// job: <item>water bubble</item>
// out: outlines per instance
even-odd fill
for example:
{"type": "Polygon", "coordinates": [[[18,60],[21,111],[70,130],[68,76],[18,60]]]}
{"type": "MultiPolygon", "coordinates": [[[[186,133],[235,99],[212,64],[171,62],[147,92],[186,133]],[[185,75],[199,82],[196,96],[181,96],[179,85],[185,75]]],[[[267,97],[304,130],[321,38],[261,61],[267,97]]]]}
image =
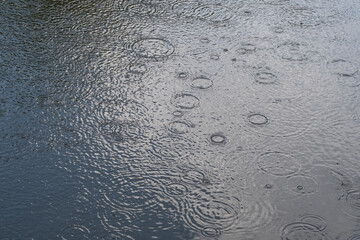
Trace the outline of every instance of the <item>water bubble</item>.
{"type": "Polygon", "coordinates": [[[266,184],[264,187],[267,189],[272,189],[273,187],[273,185],[271,184],[266,184]]]}
{"type": "Polygon", "coordinates": [[[217,55],[214,54],[209,57],[213,60],[218,60],[221,58],[217,55]]]}
{"type": "Polygon", "coordinates": [[[207,38],[202,38],[201,37],[200,42],[204,43],[208,43],[211,41],[207,38]]]}
{"type": "Polygon", "coordinates": [[[252,15],[252,11],[248,10],[243,10],[242,13],[244,16],[248,17],[252,15]]]}
{"type": "Polygon", "coordinates": [[[182,111],[178,110],[177,110],[173,112],[173,116],[178,117],[182,117],[184,114],[182,111]]]}
{"type": "Polygon", "coordinates": [[[261,154],[257,159],[257,163],[260,169],[266,173],[270,175],[276,176],[280,176],[284,177],[286,176],[290,176],[296,173],[300,170],[300,164],[295,156],[280,152],[266,152],[268,153],[261,154]]]}
{"type": "Polygon", "coordinates": [[[331,238],[324,232],[317,228],[317,226],[309,223],[303,222],[295,222],[287,225],[282,229],[281,234],[281,239],[284,240],[292,240],[309,239],[326,240],[331,238]]]}
{"type": "Polygon", "coordinates": [[[218,145],[222,145],[226,143],[226,137],[222,134],[224,133],[215,133],[211,135],[210,134],[210,139],[209,139],[211,144],[218,145]]]}
{"type": "Polygon", "coordinates": [[[198,106],[200,101],[197,97],[191,94],[187,93],[181,93],[175,95],[172,100],[172,104],[177,107],[184,109],[192,109],[198,106]]]}
{"type": "Polygon", "coordinates": [[[211,183],[211,181],[209,179],[205,178],[201,180],[201,183],[204,185],[210,185],[211,183]]]}
{"type": "Polygon", "coordinates": [[[78,225],[70,225],[72,226],[65,227],[61,232],[61,237],[63,240],[78,239],[89,239],[90,230],[84,226],[78,225]]]}
{"type": "Polygon", "coordinates": [[[300,176],[293,176],[287,179],[286,182],[287,189],[291,191],[293,193],[303,195],[309,195],[315,193],[318,189],[318,183],[312,178],[308,176],[304,176],[302,175],[300,176]]]}
{"type": "MultiPolygon", "coordinates": [[[[316,123],[314,113],[308,113],[310,108],[305,108],[296,101],[291,98],[275,98],[263,103],[257,107],[256,106],[257,111],[250,114],[247,118],[247,126],[250,131],[253,131],[261,135],[272,137],[291,137],[303,134],[316,123]]],[[[274,88],[278,87],[278,83],[270,86],[274,88]]],[[[262,85],[253,84],[254,86],[263,87],[262,85]]],[[[317,116],[320,118],[324,116],[317,116]]],[[[275,90],[274,94],[276,94],[275,90]]]]}
{"type": "Polygon", "coordinates": [[[212,87],[213,83],[213,81],[206,77],[202,76],[200,77],[198,77],[194,79],[191,83],[191,87],[193,88],[202,89],[207,89],[211,87],[212,87]]]}
{"type": "Polygon", "coordinates": [[[184,72],[180,72],[178,75],[178,77],[184,79],[188,77],[188,74],[184,72]]]}
{"type": "Polygon", "coordinates": [[[168,41],[163,39],[157,38],[145,38],[135,42],[132,46],[132,50],[139,56],[145,58],[162,58],[167,57],[173,54],[175,50],[175,47],[168,41]]]}
{"type": "Polygon", "coordinates": [[[250,114],[248,117],[248,119],[251,124],[258,125],[262,125],[267,124],[269,120],[268,119],[265,115],[257,113],[253,113],[255,114],[250,114]]]}

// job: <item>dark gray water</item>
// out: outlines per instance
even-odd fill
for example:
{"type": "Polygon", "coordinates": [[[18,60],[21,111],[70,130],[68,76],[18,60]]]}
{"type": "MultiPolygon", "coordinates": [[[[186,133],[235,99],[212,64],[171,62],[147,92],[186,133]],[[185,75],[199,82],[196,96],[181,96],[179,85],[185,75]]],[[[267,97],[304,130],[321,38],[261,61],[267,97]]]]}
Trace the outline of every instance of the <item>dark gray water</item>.
{"type": "Polygon", "coordinates": [[[136,1],[92,0],[0,0],[0,239],[214,239],[351,240],[360,239],[360,2],[356,0],[264,0],[242,1],[235,0],[163,1],[158,0],[136,1]]]}

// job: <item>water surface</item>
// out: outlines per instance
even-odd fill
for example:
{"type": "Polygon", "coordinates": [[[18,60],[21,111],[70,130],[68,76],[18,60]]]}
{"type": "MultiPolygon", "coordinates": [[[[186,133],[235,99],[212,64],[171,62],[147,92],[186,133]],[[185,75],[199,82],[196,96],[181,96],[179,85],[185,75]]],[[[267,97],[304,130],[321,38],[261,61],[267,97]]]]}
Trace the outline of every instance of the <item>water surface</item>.
{"type": "Polygon", "coordinates": [[[88,0],[84,1],[2,0],[0,7],[0,239],[271,239],[358,239],[360,235],[360,85],[359,2],[352,0],[258,0],[252,1],[178,0],[168,1],[152,0],[140,1],[88,0]]]}

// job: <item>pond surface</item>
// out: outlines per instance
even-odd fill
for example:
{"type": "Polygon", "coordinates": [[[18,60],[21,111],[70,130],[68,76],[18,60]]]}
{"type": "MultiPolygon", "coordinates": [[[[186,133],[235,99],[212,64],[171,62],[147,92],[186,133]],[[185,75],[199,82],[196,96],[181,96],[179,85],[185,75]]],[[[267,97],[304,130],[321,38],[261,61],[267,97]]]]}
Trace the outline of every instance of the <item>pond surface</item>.
{"type": "Polygon", "coordinates": [[[0,239],[240,239],[263,240],[323,239],[352,240],[360,238],[360,2],[356,0],[257,0],[249,1],[227,0],[171,1],[149,0],[144,1],[84,0],[1,0],[0,8],[0,239]]]}

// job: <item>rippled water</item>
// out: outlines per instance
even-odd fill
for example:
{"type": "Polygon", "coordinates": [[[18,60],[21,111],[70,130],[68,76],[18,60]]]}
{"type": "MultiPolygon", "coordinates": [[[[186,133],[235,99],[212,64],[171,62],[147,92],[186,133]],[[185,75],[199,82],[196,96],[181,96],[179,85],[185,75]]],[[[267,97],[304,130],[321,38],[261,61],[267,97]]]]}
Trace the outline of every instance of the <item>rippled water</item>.
{"type": "Polygon", "coordinates": [[[360,239],[360,60],[360,16],[360,2],[353,0],[262,0],[246,1],[184,0],[162,1],[158,0],[40,1],[2,0],[0,7],[0,239],[275,239],[332,239],[347,240],[360,239]]]}

